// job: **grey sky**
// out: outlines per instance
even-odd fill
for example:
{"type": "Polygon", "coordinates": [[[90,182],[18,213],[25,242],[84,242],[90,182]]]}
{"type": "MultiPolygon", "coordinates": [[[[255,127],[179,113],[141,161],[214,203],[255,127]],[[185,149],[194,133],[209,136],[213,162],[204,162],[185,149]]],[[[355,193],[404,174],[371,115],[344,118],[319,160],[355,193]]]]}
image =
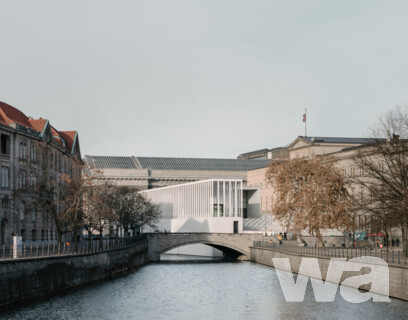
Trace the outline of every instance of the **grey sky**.
{"type": "Polygon", "coordinates": [[[131,0],[29,1],[0,0],[0,100],[19,108],[28,115],[47,118],[60,130],[79,130],[82,154],[111,155],[217,157],[235,157],[240,153],[262,148],[286,145],[304,133],[302,114],[308,108],[309,136],[364,136],[368,126],[382,114],[397,104],[406,104],[408,100],[408,1],[343,0],[339,1],[205,0],[131,0]]]}

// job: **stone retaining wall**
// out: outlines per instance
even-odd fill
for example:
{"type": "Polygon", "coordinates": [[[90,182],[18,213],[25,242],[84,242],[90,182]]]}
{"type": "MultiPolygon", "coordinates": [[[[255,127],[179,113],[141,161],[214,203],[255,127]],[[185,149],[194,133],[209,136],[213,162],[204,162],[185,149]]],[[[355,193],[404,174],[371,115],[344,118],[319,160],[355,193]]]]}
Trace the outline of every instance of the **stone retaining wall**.
{"type": "Polygon", "coordinates": [[[76,286],[88,283],[113,276],[127,271],[142,265],[148,262],[147,251],[147,241],[143,241],[123,248],[94,253],[64,256],[57,256],[27,259],[9,260],[0,261],[0,305],[2,305],[21,300],[48,294],[54,291],[76,286]]]}
{"type": "MultiPolygon", "coordinates": [[[[251,257],[251,261],[254,262],[274,267],[272,258],[289,258],[290,264],[293,272],[298,273],[303,256],[295,253],[288,253],[284,251],[276,249],[256,247],[250,247],[251,257]]],[[[401,299],[408,301],[408,267],[389,264],[388,266],[389,270],[389,296],[401,299]]],[[[325,280],[330,261],[330,257],[315,256],[318,258],[319,265],[323,280],[325,280]]],[[[348,277],[353,276],[361,275],[364,270],[360,272],[344,272],[341,279],[341,282],[348,277]]],[[[370,286],[361,286],[362,289],[369,290],[370,286]]],[[[384,279],[379,279],[380,282],[384,279]]],[[[313,269],[309,272],[312,273],[313,269]]]]}

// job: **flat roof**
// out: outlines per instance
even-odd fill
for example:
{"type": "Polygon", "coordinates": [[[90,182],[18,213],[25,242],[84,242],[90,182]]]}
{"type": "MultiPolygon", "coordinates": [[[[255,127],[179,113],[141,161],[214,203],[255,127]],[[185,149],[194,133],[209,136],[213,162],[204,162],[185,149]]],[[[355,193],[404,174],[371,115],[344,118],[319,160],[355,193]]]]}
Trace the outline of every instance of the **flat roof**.
{"type": "Polygon", "coordinates": [[[96,156],[86,155],[85,160],[91,168],[98,168],[102,169],[106,168],[129,169],[150,169],[155,170],[206,171],[241,171],[245,172],[250,170],[264,167],[268,165],[268,160],[264,159],[225,159],[203,158],[182,158],[160,157],[126,157],[104,156],[96,156]]]}

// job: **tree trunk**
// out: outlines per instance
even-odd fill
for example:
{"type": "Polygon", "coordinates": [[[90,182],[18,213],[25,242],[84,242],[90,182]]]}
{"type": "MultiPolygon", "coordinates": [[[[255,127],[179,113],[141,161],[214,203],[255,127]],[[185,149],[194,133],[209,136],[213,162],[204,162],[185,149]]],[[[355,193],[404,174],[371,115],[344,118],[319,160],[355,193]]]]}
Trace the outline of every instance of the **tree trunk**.
{"type": "Polygon", "coordinates": [[[73,251],[77,252],[78,250],[78,228],[75,228],[73,231],[73,251]]]}
{"type": "Polygon", "coordinates": [[[88,250],[91,250],[92,243],[92,239],[90,230],[88,228],[88,250]]]}
{"type": "Polygon", "coordinates": [[[103,227],[102,224],[99,230],[99,248],[102,249],[103,249],[103,227]]]}
{"type": "Polygon", "coordinates": [[[62,232],[58,230],[57,231],[57,242],[58,246],[60,246],[62,239],[62,232]]]}
{"type": "Polygon", "coordinates": [[[112,241],[112,234],[113,230],[112,227],[112,223],[110,219],[109,222],[109,247],[111,247],[112,241]]]}
{"type": "Polygon", "coordinates": [[[405,223],[405,225],[403,225],[402,232],[402,238],[403,254],[406,256],[408,256],[408,223],[405,223]]]}
{"type": "Polygon", "coordinates": [[[324,245],[321,233],[320,234],[320,230],[318,227],[316,230],[316,237],[318,241],[319,246],[325,247],[324,246],[324,245]]]}
{"type": "Polygon", "coordinates": [[[128,227],[124,227],[124,238],[128,238],[128,234],[129,228],[128,227]]]}

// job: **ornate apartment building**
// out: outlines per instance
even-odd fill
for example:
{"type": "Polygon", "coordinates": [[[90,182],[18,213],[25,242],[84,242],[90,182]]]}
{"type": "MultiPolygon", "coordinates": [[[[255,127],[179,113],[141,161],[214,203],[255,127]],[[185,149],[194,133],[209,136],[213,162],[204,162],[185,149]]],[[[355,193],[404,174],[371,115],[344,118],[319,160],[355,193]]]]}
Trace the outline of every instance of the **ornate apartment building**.
{"type": "Polygon", "coordinates": [[[81,158],[78,136],[77,131],[59,131],[52,126],[48,120],[43,118],[35,119],[27,116],[19,110],[5,103],[0,102],[0,164],[1,168],[0,189],[0,243],[7,246],[11,244],[13,236],[18,235],[27,243],[38,243],[38,241],[55,241],[56,235],[54,222],[48,214],[43,199],[48,198],[55,199],[64,173],[70,175],[81,174],[75,165],[81,158]]]}

